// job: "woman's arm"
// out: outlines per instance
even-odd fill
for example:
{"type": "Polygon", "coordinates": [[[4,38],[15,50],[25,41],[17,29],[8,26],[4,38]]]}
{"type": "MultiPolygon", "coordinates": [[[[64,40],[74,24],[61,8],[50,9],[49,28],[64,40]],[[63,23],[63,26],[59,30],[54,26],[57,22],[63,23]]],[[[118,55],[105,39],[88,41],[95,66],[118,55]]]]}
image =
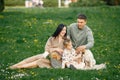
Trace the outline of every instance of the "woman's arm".
{"type": "Polygon", "coordinates": [[[45,46],[45,51],[46,51],[50,52],[48,53],[57,52],[61,54],[63,53],[63,49],[55,47],[54,48],[52,43],[53,41],[52,42],[53,37],[50,37],[47,42],[45,46]]]}

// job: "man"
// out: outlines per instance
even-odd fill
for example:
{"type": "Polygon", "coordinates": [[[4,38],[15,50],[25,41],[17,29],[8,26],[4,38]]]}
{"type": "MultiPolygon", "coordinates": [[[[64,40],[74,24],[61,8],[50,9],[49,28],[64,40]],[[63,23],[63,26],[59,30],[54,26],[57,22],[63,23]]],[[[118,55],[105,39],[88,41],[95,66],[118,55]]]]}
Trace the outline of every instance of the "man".
{"type": "Polygon", "coordinates": [[[78,15],[77,19],[77,23],[73,23],[69,25],[71,26],[68,26],[68,32],[67,30],[68,34],[68,35],[72,42],[73,48],[75,48],[76,52],[77,53],[82,52],[80,51],[84,52],[84,57],[86,66],[87,66],[91,67],[95,65],[96,62],[91,51],[89,49],[93,47],[94,43],[94,38],[93,37],[92,30],[86,25],[87,21],[87,17],[83,14],[79,14],[81,15],[78,15]]]}

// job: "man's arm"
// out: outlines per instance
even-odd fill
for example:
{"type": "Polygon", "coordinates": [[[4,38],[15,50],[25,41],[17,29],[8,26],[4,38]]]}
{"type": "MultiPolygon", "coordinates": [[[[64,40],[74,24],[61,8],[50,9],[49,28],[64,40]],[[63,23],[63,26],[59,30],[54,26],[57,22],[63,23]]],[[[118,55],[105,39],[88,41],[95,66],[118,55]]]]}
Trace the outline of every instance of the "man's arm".
{"type": "Polygon", "coordinates": [[[89,42],[85,45],[87,50],[88,49],[89,49],[93,47],[94,45],[94,38],[91,30],[88,30],[87,35],[87,42],[89,42]]]}

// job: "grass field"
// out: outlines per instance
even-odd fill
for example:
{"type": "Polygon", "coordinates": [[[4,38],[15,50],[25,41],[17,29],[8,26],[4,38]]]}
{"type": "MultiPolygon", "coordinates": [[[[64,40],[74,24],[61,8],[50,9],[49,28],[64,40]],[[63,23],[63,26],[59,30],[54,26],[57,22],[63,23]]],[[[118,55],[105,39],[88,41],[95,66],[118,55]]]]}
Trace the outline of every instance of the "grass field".
{"type": "Polygon", "coordinates": [[[20,7],[15,8],[11,7],[7,7],[4,12],[0,13],[0,80],[119,80],[120,78],[120,26],[120,6],[113,7],[104,6],[101,7],[89,7],[69,8],[46,8],[42,9],[36,8],[18,8],[20,7]],[[72,22],[76,22],[76,17],[79,13],[83,13],[87,15],[88,19],[88,25],[93,31],[94,36],[95,40],[95,44],[93,48],[91,49],[98,64],[102,63],[106,63],[107,67],[106,69],[100,70],[90,70],[86,71],[82,70],[60,69],[48,69],[44,68],[24,69],[11,70],[7,67],[18,62],[28,57],[44,52],[44,46],[49,36],[53,35],[52,34],[55,30],[58,24],[63,23],[67,25],[71,24],[72,22]]]}

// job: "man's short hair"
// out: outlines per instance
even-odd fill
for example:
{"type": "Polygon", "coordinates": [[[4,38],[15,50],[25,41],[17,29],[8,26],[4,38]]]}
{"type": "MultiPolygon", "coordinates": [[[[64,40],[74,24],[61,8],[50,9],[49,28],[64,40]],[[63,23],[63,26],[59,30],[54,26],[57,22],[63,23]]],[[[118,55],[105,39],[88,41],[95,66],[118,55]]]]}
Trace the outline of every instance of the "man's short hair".
{"type": "Polygon", "coordinates": [[[82,19],[87,20],[87,19],[86,15],[82,14],[79,14],[77,18],[80,19],[82,19]]]}

